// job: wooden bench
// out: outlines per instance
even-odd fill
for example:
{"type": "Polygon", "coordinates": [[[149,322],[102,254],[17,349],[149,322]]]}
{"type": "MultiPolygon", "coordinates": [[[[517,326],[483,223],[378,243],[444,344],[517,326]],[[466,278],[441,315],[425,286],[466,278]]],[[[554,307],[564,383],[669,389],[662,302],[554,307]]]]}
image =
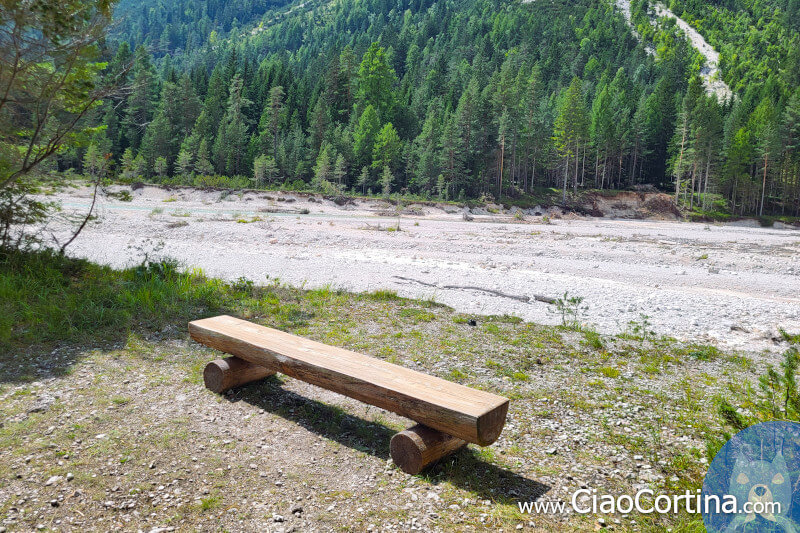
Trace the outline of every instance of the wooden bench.
{"type": "Polygon", "coordinates": [[[220,392],[278,372],[391,411],[416,421],[418,425],[394,435],[390,444],[392,460],[407,473],[417,473],[429,464],[469,442],[484,446],[491,444],[499,437],[505,422],[509,399],[444,380],[345,349],[334,347],[225,315],[191,322],[189,326],[190,335],[196,341],[234,356],[209,363],[204,370],[204,382],[211,391],[220,392]]]}

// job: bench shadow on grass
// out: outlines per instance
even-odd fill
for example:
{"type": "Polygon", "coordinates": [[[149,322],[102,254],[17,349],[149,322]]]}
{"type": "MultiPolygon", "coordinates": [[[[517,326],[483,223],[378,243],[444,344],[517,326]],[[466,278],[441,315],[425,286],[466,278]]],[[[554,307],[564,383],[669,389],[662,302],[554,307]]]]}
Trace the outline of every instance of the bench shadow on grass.
{"type": "MultiPolygon", "coordinates": [[[[298,394],[283,388],[281,379],[272,376],[242,387],[225,396],[230,401],[242,401],[280,416],[303,427],[308,430],[349,448],[373,455],[385,461],[390,457],[389,446],[390,440],[397,431],[378,422],[369,421],[350,414],[339,408],[298,394]]],[[[482,499],[515,506],[520,501],[534,501],[550,490],[550,486],[510,471],[497,465],[486,462],[481,458],[476,446],[470,445],[444,458],[418,475],[435,484],[447,481],[464,490],[472,492],[482,499]]]]}

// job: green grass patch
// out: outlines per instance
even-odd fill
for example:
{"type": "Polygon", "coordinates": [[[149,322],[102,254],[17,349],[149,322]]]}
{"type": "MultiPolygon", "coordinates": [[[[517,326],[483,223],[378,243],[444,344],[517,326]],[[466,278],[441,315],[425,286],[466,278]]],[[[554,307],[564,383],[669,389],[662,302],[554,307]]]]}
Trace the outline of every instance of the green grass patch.
{"type": "Polygon", "coordinates": [[[148,264],[122,270],[116,270],[78,259],[73,259],[50,252],[29,253],[0,252],[0,352],[11,353],[16,348],[62,341],[106,341],[127,339],[130,331],[137,328],[159,329],[169,323],[181,322],[209,315],[224,308],[235,307],[237,293],[221,281],[207,278],[201,271],[182,272],[176,263],[168,261],[148,264]]]}

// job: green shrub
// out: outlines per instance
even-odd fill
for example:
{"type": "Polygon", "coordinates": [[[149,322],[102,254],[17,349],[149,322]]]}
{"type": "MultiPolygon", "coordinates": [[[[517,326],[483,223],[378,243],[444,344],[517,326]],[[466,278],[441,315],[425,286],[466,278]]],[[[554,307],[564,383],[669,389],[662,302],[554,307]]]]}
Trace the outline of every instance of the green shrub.
{"type": "Polygon", "coordinates": [[[769,364],[765,373],[759,377],[757,388],[747,387],[745,398],[737,408],[725,398],[717,398],[718,413],[723,429],[721,435],[714,435],[708,438],[705,446],[709,461],[730,438],[732,434],[757,423],[768,421],[785,421],[800,422],[800,392],[797,384],[798,370],[800,366],[800,352],[798,344],[798,335],[792,335],[782,332],[785,339],[793,344],[783,355],[783,360],[777,369],[769,364]]]}

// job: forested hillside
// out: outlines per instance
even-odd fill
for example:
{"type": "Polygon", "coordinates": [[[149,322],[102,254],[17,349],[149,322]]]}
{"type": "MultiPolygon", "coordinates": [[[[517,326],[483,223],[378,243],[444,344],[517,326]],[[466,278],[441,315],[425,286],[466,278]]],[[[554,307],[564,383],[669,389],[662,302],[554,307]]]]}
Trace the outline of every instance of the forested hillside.
{"type": "Polygon", "coordinates": [[[765,81],[778,86],[775,91],[790,92],[800,84],[800,2],[793,0],[727,0],[719,2],[709,2],[697,0],[672,0],[671,5],[678,14],[702,33],[721,54],[721,67],[726,81],[740,90],[745,90],[751,85],[759,85],[765,81]]]}
{"type": "MultiPolygon", "coordinates": [[[[725,72],[740,93],[732,103],[706,96],[696,75],[700,67],[697,56],[676,33],[658,32],[655,58],[632,36],[620,14],[609,4],[589,0],[521,3],[484,0],[374,0],[310,1],[284,5],[280,2],[155,0],[138,3],[125,0],[117,8],[117,26],[107,42],[108,74],[116,79],[130,61],[134,66],[123,76],[128,92],[104,102],[96,121],[107,126],[88,147],[63,155],[60,164],[94,175],[112,173],[123,179],[233,186],[285,185],[334,193],[344,189],[385,194],[400,192],[447,199],[519,196],[538,187],[579,188],[621,188],[649,184],[671,191],[685,204],[740,214],[797,214],[800,207],[800,91],[792,80],[790,43],[798,34],[785,17],[769,19],[781,28],[781,42],[765,51],[738,49],[759,59],[751,67],[731,68],[736,59],[726,56],[725,72]],[[762,84],[753,80],[764,68],[775,73],[762,84]]],[[[646,5],[634,3],[634,11],[646,10],[646,5]]]]}

